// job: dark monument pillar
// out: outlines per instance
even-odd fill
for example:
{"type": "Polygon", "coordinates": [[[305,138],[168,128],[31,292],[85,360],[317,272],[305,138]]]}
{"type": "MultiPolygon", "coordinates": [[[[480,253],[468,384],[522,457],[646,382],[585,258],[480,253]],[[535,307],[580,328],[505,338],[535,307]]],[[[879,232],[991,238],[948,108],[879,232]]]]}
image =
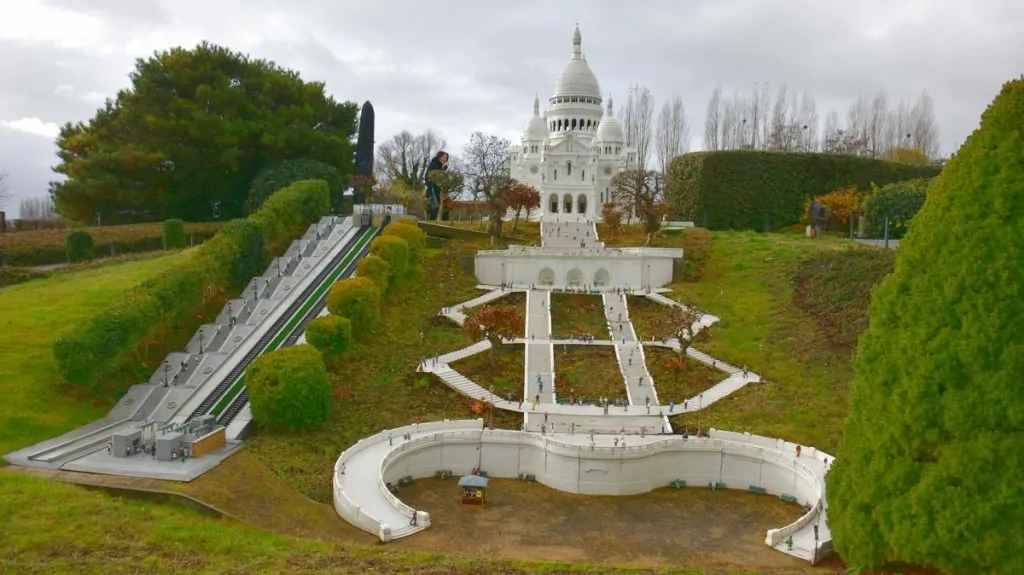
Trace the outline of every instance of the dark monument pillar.
{"type": "MultiPolygon", "coordinates": [[[[355,152],[355,174],[357,182],[370,182],[373,175],[374,162],[373,158],[374,148],[374,120],[375,116],[372,104],[367,100],[362,106],[359,119],[358,134],[355,152]]],[[[364,185],[357,185],[353,191],[353,205],[366,204],[364,185]]]]}

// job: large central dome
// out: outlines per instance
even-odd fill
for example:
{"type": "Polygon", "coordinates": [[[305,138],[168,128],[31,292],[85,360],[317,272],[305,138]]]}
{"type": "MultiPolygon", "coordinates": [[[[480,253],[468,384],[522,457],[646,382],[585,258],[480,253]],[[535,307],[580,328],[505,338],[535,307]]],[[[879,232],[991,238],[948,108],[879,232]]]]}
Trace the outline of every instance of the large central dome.
{"type": "Polygon", "coordinates": [[[601,97],[601,91],[598,81],[583,56],[581,48],[581,34],[578,25],[573,36],[573,47],[572,58],[564,70],[557,78],[552,99],[569,96],[578,96],[594,98],[600,101],[601,97]]]}

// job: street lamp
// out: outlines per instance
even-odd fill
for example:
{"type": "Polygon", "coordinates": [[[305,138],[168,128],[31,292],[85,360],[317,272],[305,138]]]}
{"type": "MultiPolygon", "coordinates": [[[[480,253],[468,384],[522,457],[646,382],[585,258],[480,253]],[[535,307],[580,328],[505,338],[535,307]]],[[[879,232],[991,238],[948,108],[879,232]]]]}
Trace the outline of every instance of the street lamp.
{"type": "Polygon", "coordinates": [[[275,266],[277,273],[278,277],[281,277],[280,259],[278,258],[279,259],[275,259],[275,266]]]}
{"type": "Polygon", "coordinates": [[[204,354],[204,334],[202,330],[200,330],[199,333],[199,353],[200,355],[204,354]]]}
{"type": "Polygon", "coordinates": [[[168,387],[168,374],[170,370],[170,366],[168,362],[166,360],[163,365],[164,377],[164,382],[163,380],[164,387],[168,387]]]}
{"type": "Polygon", "coordinates": [[[702,392],[699,396],[698,420],[697,418],[698,425],[698,432],[697,434],[699,438],[701,435],[701,423],[702,407],[703,393],[702,392]]]}

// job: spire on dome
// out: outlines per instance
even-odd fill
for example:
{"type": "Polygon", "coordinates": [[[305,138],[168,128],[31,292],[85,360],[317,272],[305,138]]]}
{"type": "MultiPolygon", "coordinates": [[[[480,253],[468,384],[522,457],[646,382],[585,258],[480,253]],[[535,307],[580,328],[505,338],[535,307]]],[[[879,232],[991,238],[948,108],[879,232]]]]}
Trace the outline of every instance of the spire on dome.
{"type": "Polygon", "coordinates": [[[607,105],[607,115],[611,116],[614,115],[613,112],[613,101],[612,96],[613,95],[609,94],[607,105]]]}
{"type": "Polygon", "coordinates": [[[581,33],[579,27],[577,23],[573,37],[573,57],[578,58],[582,56],[581,46],[582,40],[581,33]]]}
{"type": "Polygon", "coordinates": [[[535,93],[535,98],[533,106],[533,113],[535,117],[539,117],[540,114],[539,109],[540,106],[539,101],[539,95],[535,93]]]}

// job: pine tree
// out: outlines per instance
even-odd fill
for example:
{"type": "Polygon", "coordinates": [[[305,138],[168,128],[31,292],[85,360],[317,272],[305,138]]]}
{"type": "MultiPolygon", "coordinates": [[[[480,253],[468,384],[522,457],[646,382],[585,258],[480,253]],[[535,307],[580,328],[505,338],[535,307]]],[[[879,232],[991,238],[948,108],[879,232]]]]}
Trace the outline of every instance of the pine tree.
{"type": "Polygon", "coordinates": [[[899,250],[895,271],[875,289],[868,328],[861,338],[855,361],[857,372],[851,395],[851,408],[837,460],[828,475],[829,519],[836,549],[851,565],[874,566],[896,562],[932,566],[951,573],[1024,573],[1024,487],[1024,259],[1024,80],[1009,81],[983,115],[979,127],[933,183],[899,250]]]}

